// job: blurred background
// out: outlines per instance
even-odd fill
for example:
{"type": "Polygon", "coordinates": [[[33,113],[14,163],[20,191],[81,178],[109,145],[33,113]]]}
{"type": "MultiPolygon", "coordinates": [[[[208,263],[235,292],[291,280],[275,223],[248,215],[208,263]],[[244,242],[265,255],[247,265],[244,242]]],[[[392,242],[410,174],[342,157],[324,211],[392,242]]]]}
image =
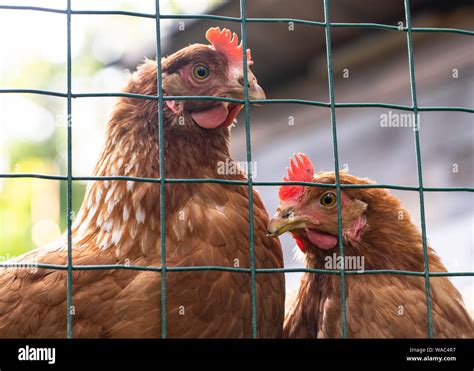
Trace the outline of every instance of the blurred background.
{"type": "MultiPolygon", "coordinates": [[[[333,60],[336,103],[372,102],[411,105],[406,36],[405,32],[355,28],[332,28],[333,60]]],[[[114,15],[73,15],[72,20],[72,88],[75,93],[120,91],[128,76],[145,57],[156,58],[155,20],[114,15]]],[[[296,98],[329,102],[324,28],[283,23],[251,23],[247,25],[248,42],[255,63],[252,69],[270,98],[296,98]]],[[[39,173],[53,175],[66,175],[66,102],[64,98],[29,94],[0,94],[0,173],[39,173]]],[[[64,14],[0,9],[0,89],[37,89],[66,92],[66,18],[64,14]]],[[[334,170],[330,112],[328,108],[289,104],[274,104],[251,108],[252,153],[257,181],[280,181],[293,152],[306,152],[319,170],[334,170]]],[[[336,111],[340,165],[355,175],[386,184],[418,185],[413,130],[409,127],[381,127],[382,118],[404,112],[379,108],[341,108],[336,111]]],[[[0,179],[0,259],[5,260],[57,239],[66,228],[66,183],[61,181],[32,179],[0,179]]],[[[415,70],[419,106],[474,107],[474,38],[466,35],[442,33],[414,33],[415,70]]],[[[474,123],[472,114],[459,112],[422,112],[420,130],[424,183],[430,187],[472,187],[474,183],[474,123]]],[[[474,271],[474,194],[467,192],[425,192],[425,201],[428,239],[450,271],[474,271]]],[[[73,100],[73,175],[90,176],[104,139],[105,124],[115,98],[82,98],[73,100]]],[[[412,0],[413,26],[474,29],[474,7],[471,1],[436,1],[412,0]]],[[[368,22],[395,25],[404,24],[403,0],[385,0],[382,7],[377,0],[339,0],[331,2],[331,22],[368,22]]],[[[195,42],[205,42],[204,34],[209,26],[227,27],[240,34],[239,23],[203,20],[161,20],[163,55],[195,42]]],[[[246,16],[251,17],[280,17],[324,21],[322,0],[247,0],[246,16]]],[[[239,0],[161,0],[161,14],[213,14],[240,17],[239,0]]],[[[73,10],[126,10],[154,14],[154,0],[72,0],[73,10]]],[[[235,160],[246,161],[245,129],[242,115],[232,134],[232,152],[235,160]]],[[[419,198],[416,192],[394,190],[393,195],[401,199],[418,225],[420,221],[419,198]]],[[[470,311],[474,316],[474,278],[458,277],[451,279],[462,293],[470,311]]],[[[0,0],[0,5],[30,5],[66,9],[66,0],[0,0]]],[[[270,215],[277,206],[277,187],[258,187],[270,215]]],[[[293,259],[294,241],[286,235],[282,237],[286,267],[298,267],[303,265],[293,259]]],[[[80,207],[86,184],[78,182],[73,187],[75,211],[80,207]]],[[[292,296],[299,283],[300,273],[287,274],[288,297],[292,296]]]]}

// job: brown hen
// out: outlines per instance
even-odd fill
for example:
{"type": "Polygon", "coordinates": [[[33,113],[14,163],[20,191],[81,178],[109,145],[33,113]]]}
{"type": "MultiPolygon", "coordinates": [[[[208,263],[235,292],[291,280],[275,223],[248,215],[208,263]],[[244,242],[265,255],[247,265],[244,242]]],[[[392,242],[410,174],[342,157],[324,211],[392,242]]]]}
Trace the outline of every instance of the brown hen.
{"type": "MultiPolygon", "coordinates": [[[[66,337],[66,310],[73,314],[73,337],[159,337],[161,333],[161,272],[114,269],[73,271],[72,308],[66,308],[66,272],[47,269],[10,269],[0,269],[0,337],[66,337]]],[[[121,264],[139,266],[161,266],[160,221],[160,184],[119,180],[90,182],[81,208],[72,227],[72,260],[74,266],[87,265],[121,264]]],[[[246,185],[167,183],[165,187],[166,263],[168,267],[216,266],[250,268],[248,191],[246,185]]],[[[167,273],[167,336],[172,337],[248,337],[252,335],[251,282],[249,272],[199,271],[171,271],[167,273]]],[[[246,181],[245,174],[221,173],[219,164],[233,162],[229,152],[230,127],[243,105],[202,100],[166,100],[164,106],[164,170],[166,178],[216,178],[246,181]]],[[[243,75],[242,48],[234,34],[214,28],[205,34],[212,45],[193,44],[162,60],[163,93],[168,96],[199,95],[243,99],[243,75]]],[[[98,176],[130,176],[160,178],[158,101],[124,97],[119,99],[107,126],[106,142],[94,172],[98,176]]],[[[282,331],[285,292],[283,273],[256,276],[256,285],[258,337],[279,337],[282,331]]],[[[282,251],[278,241],[265,238],[268,216],[258,194],[254,192],[255,267],[259,268],[282,267],[282,251]]],[[[67,244],[65,238],[51,245],[34,250],[9,262],[23,264],[27,262],[66,265],[67,261],[67,244]]],[[[123,92],[157,96],[157,61],[146,61],[131,78],[123,92]]],[[[246,65],[248,70],[249,98],[262,99],[265,94],[246,65]]],[[[251,64],[251,55],[247,50],[247,61],[251,64]]]]}
{"type": "MultiPolygon", "coordinates": [[[[337,198],[335,189],[319,187],[282,185],[280,189],[280,205],[268,228],[268,233],[274,237],[289,230],[304,254],[307,268],[335,270],[344,267],[349,271],[378,270],[384,269],[423,272],[423,251],[421,234],[400,202],[384,188],[345,188],[341,190],[342,232],[345,260],[339,257],[337,198]]],[[[346,274],[346,287],[347,336],[357,338],[418,338],[428,337],[428,319],[424,277],[395,274],[346,274]]],[[[340,276],[334,274],[304,273],[297,297],[285,319],[284,337],[297,338],[329,338],[342,337],[341,290],[340,276]]],[[[430,277],[433,332],[434,337],[473,337],[474,333],[472,319],[464,307],[461,295],[446,276],[430,277]]],[[[283,180],[335,184],[335,172],[314,173],[313,164],[303,153],[292,159],[288,177],[283,180]]],[[[446,268],[432,249],[428,248],[429,272],[446,272],[446,268]]],[[[369,179],[360,179],[341,171],[340,184],[374,184],[369,179]]]]}

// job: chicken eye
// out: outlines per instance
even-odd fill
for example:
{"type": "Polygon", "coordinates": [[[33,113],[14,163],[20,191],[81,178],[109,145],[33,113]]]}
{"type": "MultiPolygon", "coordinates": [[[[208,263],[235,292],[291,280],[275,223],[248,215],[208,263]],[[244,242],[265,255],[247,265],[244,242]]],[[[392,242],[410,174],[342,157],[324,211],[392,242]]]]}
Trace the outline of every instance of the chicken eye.
{"type": "Polygon", "coordinates": [[[199,80],[203,80],[207,78],[208,77],[210,73],[209,69],[206,65],[200,64],[193,66],[193,74],[195,78],[199,80]]]}
{"type": "Polygon", "coordinates": [[[323,194],[320,199],[320,204],[326,207],[331,207],[335,205],[336,203],[336,195],[332,192],[328,192],[324,194],[323,194]]]}

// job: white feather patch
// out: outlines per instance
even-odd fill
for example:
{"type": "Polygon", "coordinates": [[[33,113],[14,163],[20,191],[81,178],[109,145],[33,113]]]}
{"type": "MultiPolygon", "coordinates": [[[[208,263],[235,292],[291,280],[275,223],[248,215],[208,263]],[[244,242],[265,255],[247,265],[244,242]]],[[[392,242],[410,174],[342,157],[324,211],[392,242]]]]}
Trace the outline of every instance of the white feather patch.
{"type": "Polygon", "coordinates": [[[103,213],[99,213],[97,217],[96,223],[98,227],[101,227],[102,226],[103,218],[103,213]]]}
{"type": "Polygon", "coordinates": [[[111,231],[112,226],[112,222],[111,221],[107,221],[106,223],[105,221],[104,228],[105,232],[107,232],[107,233],[111,231]]]}
{"type": "Polygon", "coordinates": [[[102,242],[99,247],[101,250],[105,250],[109,248],[110,246],[110,242],[107,240],[106,240],[102,242]]]}
{"type": "Polygon", "coordinates": [[[130,229],[130,235],[132,239],[136,239],[135,238],[137,234],[137,225],[135,224],[133,224],[130,229]]]}
{"type": "Polygon", "coordinates": [[[225,206],[220,205],[216,204],[215,203],[216,210],[222,214],[225,215],[225,206]]]}
{"type": "Polygon", "coordinates": [[[95,201],[97,204],[100,203],[102,196],[102,189],[99,188],[96,193],[96,196],[95,201]]]}
{"type": "Polygon", "coordinates": [[[120,241],[122,234],[120,227],[116,227],[118,228],[115,228],[112,234],[112,244],[118,245],[119,240],[120,241]]]}
{"type": "Polygon", "coordinates": [[[87,204],[87,209],[89,209],[89,211],[92,207],[93,202],[93,198],[92,197],[88,197],[87,204]]]}
{"type": "Polygon", "coordinates": [[[295,245],[292,251],[293,251],[293,260],[298,263],[304,264],[306,260],[306,259],[305,255],[297,245],[295,245]]]}
{"type": "Polygon", "coordinates": [[[108,239],[106,234],[105,233],[101,233],[98,238],[98,246],[100,250],[106,250],[110,245],[109,239],[108,239]]]}
{"type": "Polygon", "coordinates": [[[107,217],[109,217],[114,208],[116,204],[115,200],[114,202],[112,202],[108,203],[107,210],[107,217]]]}
{"type": "Polygon", "coordinates": [[[138,223],[139,224],[144,222],[145,220],[145,215],[140,206],[136,211],[136,212],[135,216],[138,223]]]}
{"type": "Polygon", "coordinates": [[[127,206],[124,206],[123,211],[123,221],[126,222],[128,221],[129,217],[129,211],[127,206]]]}
{"type": "Polygon", "coordinates": [[[109,201],[115,189],[115,187],[111,188],[110,188],[107,193],[104,201],[107,202],[109,201]]]}

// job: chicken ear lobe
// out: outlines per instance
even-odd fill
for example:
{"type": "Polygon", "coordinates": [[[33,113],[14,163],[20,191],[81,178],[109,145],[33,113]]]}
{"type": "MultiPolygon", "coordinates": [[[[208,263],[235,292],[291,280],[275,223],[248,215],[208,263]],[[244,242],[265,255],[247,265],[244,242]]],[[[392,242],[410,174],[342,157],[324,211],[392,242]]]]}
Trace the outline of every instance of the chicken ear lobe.
{"type": "Polygon", "coordinates": [[[183,112],[183,102],[177,102],[173,100],[169,101],[165,101],[166,106],[176,115],[179,116],[181,116],[183,112]]]}
{"type": "Polygon", "coordinates": [[[359,242],[362,236],[364,228],[367,224],[367,218],[365,214],[368,205],[364,202],[359,200],[355,200],[351,206],[351,208],[355,213],[360,215],[356,217],[354,222],[347,228],[343,230],[344,235],[349,241],[359,242]]]}

